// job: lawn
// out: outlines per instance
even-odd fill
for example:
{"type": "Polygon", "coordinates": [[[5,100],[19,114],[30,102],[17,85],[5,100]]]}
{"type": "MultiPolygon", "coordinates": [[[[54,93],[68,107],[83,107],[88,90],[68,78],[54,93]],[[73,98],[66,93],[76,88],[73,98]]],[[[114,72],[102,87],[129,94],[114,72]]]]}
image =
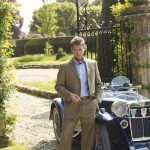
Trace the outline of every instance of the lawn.
{"type": "Polygon", "coordinates": [[[43,54],[36,54],[34,55],[27,55],[20,57],[11,58],[11,62],[12,61],[14,65],[42,65],[47,64],[45,65],[52,64],[60,64],[60,63],[65,61],[71,58],[72,56],[72,54],[67,55],[63,57],[58,60],[56,60],[56,55],[48,56],[47,56],[43,54]]]}
{"type": "Polygon", "coordinates": [[[54,79],[53,81],[39,82],[24,82],[23,85],[28,86],[35,87],[41,90],[48,90],[55,91],[54,87],[56,82],[54,79]]]}

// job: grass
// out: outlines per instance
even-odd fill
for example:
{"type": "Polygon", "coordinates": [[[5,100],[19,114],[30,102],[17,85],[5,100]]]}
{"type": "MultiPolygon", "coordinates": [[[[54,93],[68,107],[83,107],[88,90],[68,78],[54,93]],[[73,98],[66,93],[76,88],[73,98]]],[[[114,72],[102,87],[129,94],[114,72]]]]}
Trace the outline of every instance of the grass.
{"type": "MultiPolygon", "coordinates": [[[[70,59],[73,55],[71,54],[69,54],[63,57],[58,60],[56,60],[56,54],[51,56],[47,56],[43,54],[35,54],[33,55],[27,55],[20,57],[11,58],[12,61],[14,65],[42,65],[47,64],[45,65],[52,64],[60,64],[60,63],[70,59]]],[[[95,59],[95,54],[93,53],[88,52],[90,53],[88,53],[89,59],[92,54],[93,58],[91,59],[95,59]]],[[[86,57],[87,57],[86,53],[85,56],[86,57]]]]}
{"type": "Polygon", "coordinates": [[[29,150],[29,149],[23,146],[17,145],[13,145],[15,146],[11,146],[4,148],[0,149],[1,150],[29,150]]]}
{"type": "Polygon", "coordinates": [[[60,63],[69,59],[72,57],[72,54],[70,54],[66,56],[61,58],[62,59],[56,60],[56,55],[48,56],[47,56],[43,54],[36,54],[34,55],[27,55],[20,57],[16,57],[11,59],[14,65],[39,65],[48,64],[46,65],[51,64],[60,64],[60,63]]]}
{"type": "Polygon", "coordinates": [[[10,141],[8,137],[0,137],[0,150],[28,150],[28,148],[24,146],[20,145],[16,145],[14,142],[10,141]]]}
{"type": "Polygon", "coordinates": [[[48,90],[55,91],[54,85],[55,87],[56,80],[52,80],[54,81],[39,82],[26,82],[22,83],[26,86],[29,86],[37,88],[41,90],[48,90]]]}

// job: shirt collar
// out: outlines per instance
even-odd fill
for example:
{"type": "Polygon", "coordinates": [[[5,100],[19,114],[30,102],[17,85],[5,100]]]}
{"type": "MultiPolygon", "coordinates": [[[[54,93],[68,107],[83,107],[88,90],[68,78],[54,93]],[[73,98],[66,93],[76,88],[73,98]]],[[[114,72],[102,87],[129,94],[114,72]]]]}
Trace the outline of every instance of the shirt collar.
{"type": "Polygon", "coordinates": [[[75,63],[80,64],[84,63],[85,61],[83,56],[82,60],[80,60],[80,61],[75,59],[75,57],[73,57],[75,63]]]}

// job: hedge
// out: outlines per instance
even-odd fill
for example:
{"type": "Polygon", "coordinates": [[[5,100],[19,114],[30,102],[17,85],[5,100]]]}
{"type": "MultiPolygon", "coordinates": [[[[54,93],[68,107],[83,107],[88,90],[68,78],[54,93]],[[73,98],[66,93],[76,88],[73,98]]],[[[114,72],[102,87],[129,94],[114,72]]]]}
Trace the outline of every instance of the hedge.
{"type": "Polygon", "coordinates": [[[14,56],[12,57],[17,57],[22,56],[26,54],[43,54],[44,52],[45,45],[48,40],[49,40],[49,43],[53,46],[54,52],[55,53],[57,53],[58,48],[62,47],[63,48],[65,52],[69,53],[70,51],[70,42],[73,37],[58,37],[56,38],[41,38],[35,39],[19,40],[11,40],[9,41],[10,43],[16,45],[13,47],[14,51],[14,56]]]}

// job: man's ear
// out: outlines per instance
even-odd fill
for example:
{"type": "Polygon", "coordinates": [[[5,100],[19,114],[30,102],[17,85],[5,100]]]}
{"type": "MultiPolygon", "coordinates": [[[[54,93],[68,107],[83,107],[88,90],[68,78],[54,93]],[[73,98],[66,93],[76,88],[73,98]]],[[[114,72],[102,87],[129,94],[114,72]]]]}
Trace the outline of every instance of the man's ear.
{"type": "Polygon", "coordinates": [[[73,52],[72,47],[71,49],[72,54],[73,52]]]}

